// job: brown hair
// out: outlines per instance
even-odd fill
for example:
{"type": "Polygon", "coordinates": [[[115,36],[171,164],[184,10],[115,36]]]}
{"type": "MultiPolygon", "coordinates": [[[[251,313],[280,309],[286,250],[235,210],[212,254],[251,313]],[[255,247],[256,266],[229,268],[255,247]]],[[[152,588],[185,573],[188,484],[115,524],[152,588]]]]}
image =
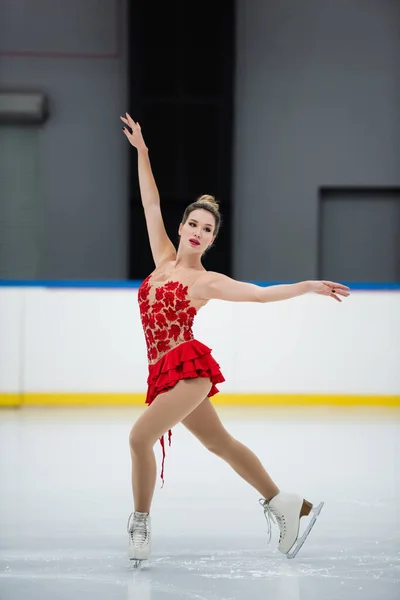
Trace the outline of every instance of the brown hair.
{"type": "Polygon", "coordinates": [[[197,209],[203,209],[208,211],[214,216],[215,222],[215,226],[213,235],[216,237],[219,231],[222,222],[221,215],[219,211],[219,205],[214,196],[208,195],[202,195],[194,202],[187,206],[183,215],[182,221],[183,225],[187,220],[191,212],[197,209]]]}

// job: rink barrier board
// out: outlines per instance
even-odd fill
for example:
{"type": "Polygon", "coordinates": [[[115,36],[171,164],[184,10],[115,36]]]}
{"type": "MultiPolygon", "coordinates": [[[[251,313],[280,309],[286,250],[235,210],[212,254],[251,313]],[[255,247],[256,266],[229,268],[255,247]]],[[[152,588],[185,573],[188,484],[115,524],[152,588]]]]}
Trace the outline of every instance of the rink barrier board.
{"type": "MultiPolygon", "coordinates": [[[[400,396],[394,395],[356,395],[316,394],[240,394],[220,393],[211,398],[212,404],[224,406],[323,406],[354,407],[358,406],[385,407],[400,407],[400,396]]],[[[30,392],[28,393],[0,393],[0,406],[5,407],[32,406],[114,406],[145,406],[145,393],[36,393],[30,392]]]]}
{"type": "MultiPolygon", "coordinates": [[[[211,399],[215,405],[240,406],[324,406],[367,406],[400,407],[400,395],[379,394],[373,395],[361,394],[309,393],[300,392],[284,393],[221,393],[211,399]]],[[[138,406],[143,405],[145,396],[143,392],[130,393],[56,392],[30,392],[16,391],[14,392],[0,392],[0,407],[37,406],[138,406]]],[[[55,289],[66,288],[138,288],[142,281],[74,281],[70,280],[34,281],[0,280],[0,288],[51,288],[55,289]]],[[[400,283],[352,283],[347,283],[352,290],[379,291],[400,291],[400,283]]],[[[254,281],[253,283],[263,286],[275,285],[289,282],[262,282],[254,281]]]]}

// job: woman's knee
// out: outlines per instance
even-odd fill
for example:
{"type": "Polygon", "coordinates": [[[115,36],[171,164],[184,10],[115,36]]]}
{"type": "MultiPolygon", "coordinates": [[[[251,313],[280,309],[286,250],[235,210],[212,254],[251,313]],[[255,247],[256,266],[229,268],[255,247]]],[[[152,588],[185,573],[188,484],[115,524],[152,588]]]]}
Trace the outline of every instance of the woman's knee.
{"type": "Polygon", "coordinates": [[[216,455],[222,458],[226,457],[230,452],[234,440],[230,434],[227,433],[218,437],[206,440],[203,441],[203,445],[211,452],[216,455]]]}
{"type": "Polygon", "coordinates": [[[155,443],[151,440],[149,438],[141,428],[133,426],[130,432],[129,437],[129,443],[130,449],[134,454],[138,454],[151,448],[155,443]]]}

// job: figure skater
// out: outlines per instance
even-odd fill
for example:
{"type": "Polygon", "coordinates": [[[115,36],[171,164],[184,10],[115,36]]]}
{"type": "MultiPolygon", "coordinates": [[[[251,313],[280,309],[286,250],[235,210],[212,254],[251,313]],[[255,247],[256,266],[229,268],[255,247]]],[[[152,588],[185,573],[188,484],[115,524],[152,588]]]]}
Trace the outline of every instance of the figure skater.
{"type": "Polygon", "coordinates": [[[168,431],[168,439],[171,444],[171,428],[181,422],[209,450],[224,460],[246,481],[263,496],[260,500],[267,522],[269,536],[271,540],[271,520],[279,526],[279,550],[291,559],[296,555],[312,527],[323,505],[315,507],[300,495],[281,491],[252,451],[230,435],[221,422],[209,398],[218,392],[216,385],[224,381],[220,368],[208,347],[193,337],[192,326],[197,312],[212,299],[236,302],[251,302],[264,303],[289,299],[311,292],[332,298],[341,303],[340,296],[348,297],[349,287],[329,281],[310,281],[266,287],[238,281],[219,273],[208,271],[202,266],[202,254],[214,243],[220,227],[221,217],[217,203],[212,196],[203,195],[186,208],[179,226],[179,245],[177,251],[165,231],[160,205],[160,199],[140,125],[127,114],[120,119],[127,125],[122,130],[133,147],[137,148],[139,185],[155,269],[142,283],[137,294],[148,355],[147,408],[136,421],[130,433],[129,440],[132,465],[132,482],[134,509],[128,520],[128,557],[137,564],[149,558],[151,546],[151,526],[150,511],[156,480],[156,462],[153,446],[160,439],[163,451],[161,477],[164,482],[164,434],[168,431]],[[311,514],[311,518],[303,535],[299,538],[300,518],[311,514]]]}

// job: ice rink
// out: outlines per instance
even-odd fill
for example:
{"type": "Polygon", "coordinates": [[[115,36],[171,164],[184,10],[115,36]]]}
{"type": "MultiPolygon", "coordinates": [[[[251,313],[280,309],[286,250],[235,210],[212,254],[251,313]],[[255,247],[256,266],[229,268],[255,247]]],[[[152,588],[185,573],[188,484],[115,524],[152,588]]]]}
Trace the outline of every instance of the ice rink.
{"type": "MultiPolygon", "coordinates": [[[[127,540],[126,523],[132,508],[128,441],[129,429],[143,408],[72,408],[2,409],[0,415],[0,600],[69,600],[73,599],[118,600],[338,600],[399,600],[400,592],[400,411],[395,409],[271,408],[236,408],[216,407],[228,431],[256,452],[282,490],[299,492],[316,504],[325,500],[325,507],[300,553],[291,561],[277,551],[277,527],[268,545],[267,526],[257,493],[217,457],[209,453],[180,425],[173,429],[172,447],[167,449],[164,489],[158,478],[152,511],[153,547],[152,560],[136,573],[126,555],[127,540]]],[[[156,450],[159,468],[161,454],[158,444],[156,450]]]]}

